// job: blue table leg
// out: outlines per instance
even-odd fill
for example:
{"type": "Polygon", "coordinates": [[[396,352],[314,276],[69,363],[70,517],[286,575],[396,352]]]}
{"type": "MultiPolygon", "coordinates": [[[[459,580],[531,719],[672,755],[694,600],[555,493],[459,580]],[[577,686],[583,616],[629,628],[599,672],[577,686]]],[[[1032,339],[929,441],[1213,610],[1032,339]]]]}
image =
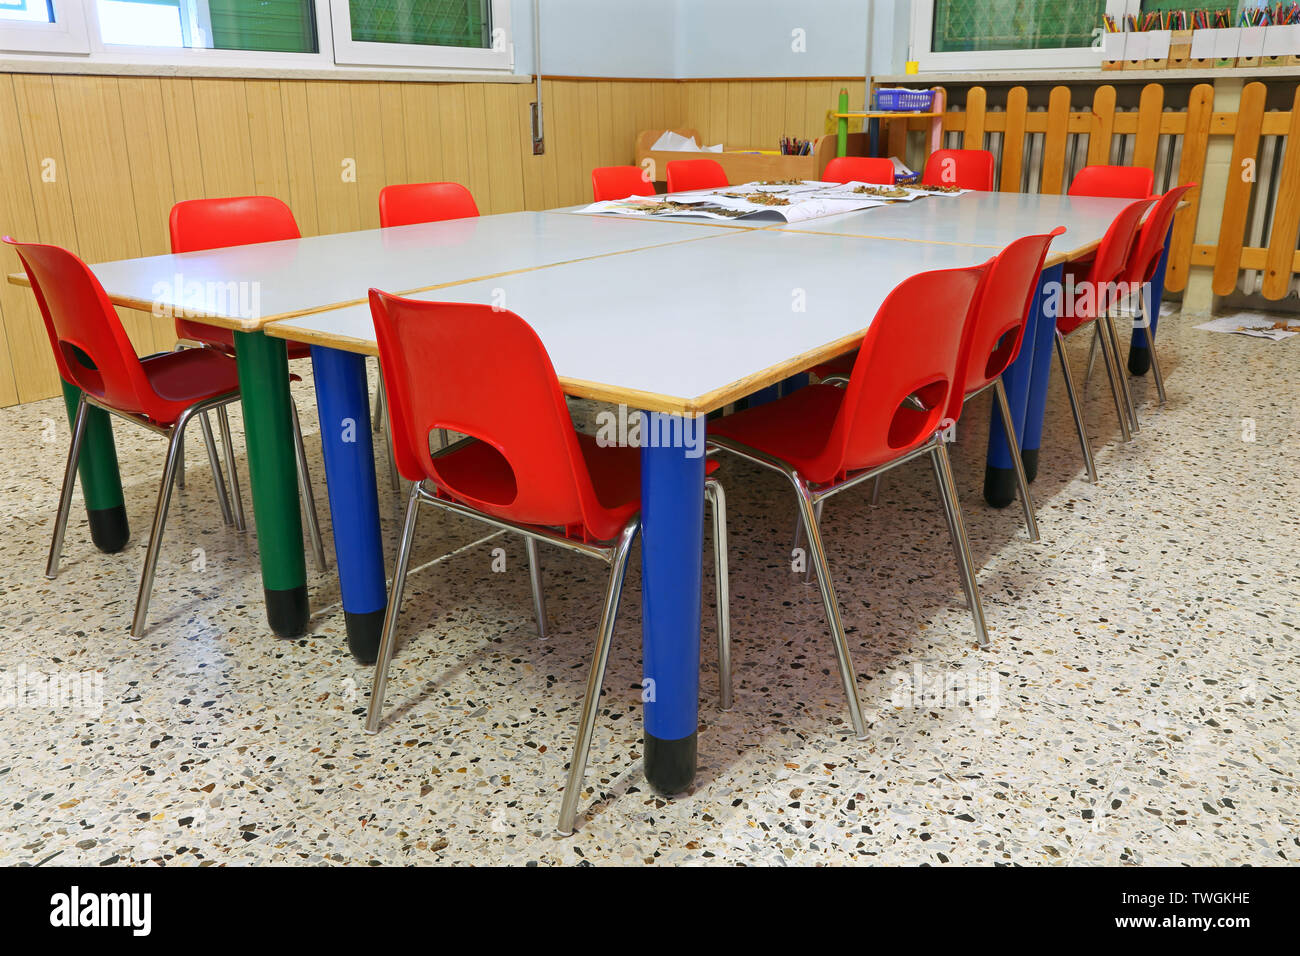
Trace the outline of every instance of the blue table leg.
{"type": "MultiPolygon", "coordinates": [[[[1172,236],[1172,224],[1165,240],[1165,245],[1150,283],[1150,295],[1142,297],[1142,306],[1145,318],[1149,319],[1153,340],[1157,328],[1167,269],[1172,236]],[[1147,303],[1150,303],[1149,316],[1145,316],[1147,303]]],[[[1139,326],[1135,326],[1132,333],[1128,361],[1129,371],[1135,375],[1143,375],[1150,369],[1150,355],[1145,336],[1139,326]]]]}
{"type": "Polygon", "coordinates": [[[364,356],[315,345],[311,349],[326,476],[349,650],[362,664],[375,662],[387,603],[387,593],[369,412],[369,399],[364,356]]]}
{"type": "Polygon", "coordinates": [[[705,456],[689,457],[686,447],[643,447],[641,451],[643,608],[642,612],[644,729],[644,763],[647,780],[656,791],[668,795],[687,791],[695,779],[697,744],[705,456]]]}
{"type": "MultiPolygon", "coordinates": [[[[1036,473],[1054,338],[1058,296],[1048,295],[1054,284],[1058,292],[1063,273],[1063,265],[1044,269],[1033,298],[1021,348],[1016,360],[1002,375],[1022,452],[1027,476],[1032,480],[1036,473]]],[[[984,494],[987,502],[996,507],[1005,507],[1016,500],[1016,482],[1005,431],[999,415],[993,415],[990,427],[984,494]]]]}
{"type": "Polygon", "coordinates": [[[879,149],[879,120],[871,117],[868,121],[869,146],[868,153],[869,156],[876,157],[880,156],[879,149]]]}

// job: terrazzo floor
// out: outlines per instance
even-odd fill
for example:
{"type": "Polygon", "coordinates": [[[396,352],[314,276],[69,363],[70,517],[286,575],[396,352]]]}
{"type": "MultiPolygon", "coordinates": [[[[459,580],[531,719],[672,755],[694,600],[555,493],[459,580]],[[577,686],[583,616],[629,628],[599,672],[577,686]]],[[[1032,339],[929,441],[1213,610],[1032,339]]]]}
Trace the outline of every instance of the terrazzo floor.
{"type": "MultiPolygon", "coordinates": [[[[961,424],[953,457],[993,638],[990,650],[976,651],[934,486],[923,460],[890,474],[877,507],[850,493],[827,504],[825,532],[871,729],[865,742],[851,737],[817,590],[789,569],[794,507],[779,480],[730,459],[720,473],[729,493],[736,705],[718,710],[711,580],[705,594],[699,776],[694,792],[668,801],[647,790],[640,765],[640,559],[633,558],[575,837],[552,837],[601,598],[602,566],[574,554],[543,551],[553,633],[544,643],[534,633],[523,542],[429,512],[422,519],[381,735],[361,732],[372,674],[347,655],[336,579],[309,566],[313,627],[307,638],[278,641],[265,629],[253,531],[243,536],[221,526],[200,441],[189,442],[189,485],[175,500],[145,639],[127,634],[164,447],[158,439],[119,425],[117,439],[134,538],[122,555],[104,556],[91,546],[78,496],[57,581],[42,576],[69,432],[59,400],[0,410],[0,671],[18,678],[102,674],[80,705],[0,707],[0,862],[8,864],[850,864],[1285,864],[1300,859],[1296,748],[1300,675],[1300,480],[1300,339],[1277,343],[1193,330],[1196,319],[1169,316],[1160,329],[1170,403],[1157,408],[1151,382],[1134,383],[1143,430],[1122,445],[1100,367],[1087,389],[1087,415],[1102,483],[1085,481],[1058,370],[1054,370],[1036,497],[1043,543],[1028,544],[1017,509],[989,510],[980,498],[989,395],[974,401],[961,424]],[[494,548],[504,548],[505,571],[493,571],[494,548]]],[[[309,370],[296,390],[322,506],[324,491],[309,370]]],[[[381,501],[390,565],[402,503],[381,481],[381,501]]],[[[1080,334],[1070,346],[1080,378],[1089,342],[1080,334]]],[[[242,421],[232,418],[242,457],[242,421]]]]}

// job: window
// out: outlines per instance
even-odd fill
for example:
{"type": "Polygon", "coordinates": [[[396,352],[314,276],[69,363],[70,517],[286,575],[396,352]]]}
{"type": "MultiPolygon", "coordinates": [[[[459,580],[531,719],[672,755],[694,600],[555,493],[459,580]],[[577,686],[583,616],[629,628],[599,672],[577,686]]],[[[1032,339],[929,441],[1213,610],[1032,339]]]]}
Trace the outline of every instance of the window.
{"type": "Polygon", "coordinates": [[[89,53],[84,13],[79,0],[0,0],[0,52],[32,52],[89,53]]]}
{"type": "Polygon", "coordinates": [[[911,57],[925,70],[978,70],[1050,67],[1059,68],[1100,66],[1099,37],[1104,13],[1118,17],[1139,10],[1139,0],[934,0],[913,3],[911,57]]]}
{"type": "Polygon", "coordinates": [[[96,0],[100,38],[106,46],[152,47],[295,53],[317,53],[318,49],[314,0],[96,0]]]}
{"type": "Polygon", "coordinates": [[[470,69],[511,69],[513,64],[512,47],[508,42],[509,4],[506,0],[330,0],[336,62],[349,64],[452,67],[470,69]]]}

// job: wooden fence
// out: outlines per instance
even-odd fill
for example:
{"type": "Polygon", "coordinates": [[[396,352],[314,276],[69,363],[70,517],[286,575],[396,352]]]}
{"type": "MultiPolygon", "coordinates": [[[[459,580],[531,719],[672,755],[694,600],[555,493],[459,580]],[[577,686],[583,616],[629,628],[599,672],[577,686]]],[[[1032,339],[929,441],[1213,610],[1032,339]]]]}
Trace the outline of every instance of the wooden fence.
{"type": "MultiPolygon", "coordinates": [[[[1186,194],[1190,207],[1179,214],[1175,223],[1166,287],[1175,292],[1185,289],[1191,266],[1213,267],[1213,293],[1225,296],[1238,288],[1240,273],[1248,269],[1263,273],[1258,289],[1269,300],[1283,299],[1294,287],[1300,268],[1297,236],[1300,231],[1300,86],[1289,110],[1266,110],[1266,84],[1253,82],[1244,86],[1236,112],[1214,111],[1214,87],[1202,83],[1191,89],[1185,109],[1166,108],[1164,85],[1153,82],[1142,89],[1137,109],[1117,110],[1114,86],[1097,87],[1088,111],[1072,109],[1070,87],[1052,87],[1046,109],[1029,109],[1029,91],[1021,85],[1009,89],[1002,109],[989,109],[986,90],[975,86],[966,91],[964,108],[950,108],[944,118],[945,141],[968,148],[988,148],[991,134],[1001,134],[999,189],[1016,190],[1028,185],[1042,193],[1061,193],[1066,189],[1067,145],[1072,137],[1087,137],[1086,163],[1111,163],[1118,152],[1126,163],[1152,168],[1160,185],[1157,154],[1178,158],[1169,183],[1205,183],[1207,153],[1213,137],[1232,137],[1232,149],[1216,240],[1212,243],[1194,241],[1203,192],[1199,186],[1186,194]],[[1285,137],[1288,146],[1263,182],[1258,165],[1262,137],[1285,137]],[[1248,218],[1262,216],[1268,240],[1262,245],[1246,245],[1248,218]],[[1161,137],[1172,138],[1161,154],[1161,137]],[[1126,144],[1116,144],[1117,137],[1132,137],[1126,144]],[[1035,169],[1028,168],[1030,144],[1035,169]]],[[[913,119],[909,124],[895,123],[887,135],[890,154],[904,155],[906,131],[922,129],[926,121],[913,119]]]]}

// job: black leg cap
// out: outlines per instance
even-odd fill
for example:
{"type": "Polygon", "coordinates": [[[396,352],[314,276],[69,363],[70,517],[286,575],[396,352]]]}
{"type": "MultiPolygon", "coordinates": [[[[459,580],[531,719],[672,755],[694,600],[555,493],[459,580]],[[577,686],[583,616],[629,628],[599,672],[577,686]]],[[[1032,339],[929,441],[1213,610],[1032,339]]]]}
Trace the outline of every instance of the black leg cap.
{"type": "Polygon", "coordinates": [[[124,548],[129,538],[129,524],[124,504],[109,508],[87,511],[92,540],[97,548],[104,553],[117,553],[124,548]]]}
{"type": "Polygon", "coordinates": [[[1027,481],[1032,482],[1036,479],[1037,475],[1039,459],[1039,449],[1022,449],[1022,463],[1025,470],[1027,481]]]}
{"type": "Polygon", "coordinates": [[[1138,376],[1144,375],[1150,368],[1151,362],[1149,349],[1144,345],[1131,344],[1128,358],[1128,368],[1131,374],[1138,376]]]}
{"type": "Polygon", "coordinates": [[[298,637],[306,633],[309,616],[309,606],[307,588],[305,584],[297,587],[283,590],[264,589],[268,622],[276,636],[287,638],[298,637]]]}
{"type": "Polygon", "coordinates": [[[377,658],[386,610],[381,608],[373,612],[363,613],[344,612],[348,648],[357,662],[367,665],[374,664],[377,658]]]}
{"type": "Polygon", "coordinates": [[[1016,482],[1014,468],[998,468],[991,466],[986,466],[986,474],[984,488],[984,496],[988,504],[997,508],[1004,508],[1016,501],[1016,482]]]}
{"type": "Polygon", "coordinates": [[[697,754],[697,734],[692,734],[685,738],[674,740],[659,739],[646,731],[644,735],[644,763],[647,780],[656,792],[667,797],[686,792],[692,787],[695,778],[697,754]]]}

